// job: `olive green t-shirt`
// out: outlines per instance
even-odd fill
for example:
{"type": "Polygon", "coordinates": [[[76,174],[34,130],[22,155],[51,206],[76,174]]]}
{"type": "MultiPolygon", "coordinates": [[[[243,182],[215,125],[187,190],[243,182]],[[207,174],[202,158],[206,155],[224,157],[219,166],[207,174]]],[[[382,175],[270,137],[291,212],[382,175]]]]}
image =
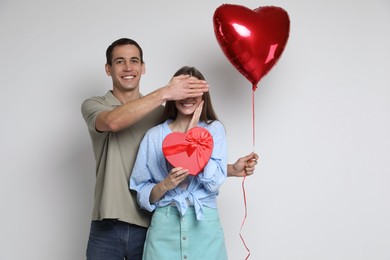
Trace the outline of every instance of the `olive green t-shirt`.
{"type": "Polygon", "coordinates": [[[84,101],[81,108],[83,117],[86,121],[91,139],[96,162],[96,180],[94,198],[94,205],[92,217],[93,220],[111,219],[117,219],[129,223],[141,226],[148,227],[150,222],[150,215],[147,211],[141,210],[136,201],[136,193],[129,190],[129,179],[136,157],[139,145],[146,131],[157,124],[161,118],[163,106],[161,106],[133,125],[127,128],[117,132],[98,132],[95,127],[96,118],[100,112],[111,110],[121,105],[121,104],[109,90],[105,96],[97,97],[92,97],[84,101]]]}

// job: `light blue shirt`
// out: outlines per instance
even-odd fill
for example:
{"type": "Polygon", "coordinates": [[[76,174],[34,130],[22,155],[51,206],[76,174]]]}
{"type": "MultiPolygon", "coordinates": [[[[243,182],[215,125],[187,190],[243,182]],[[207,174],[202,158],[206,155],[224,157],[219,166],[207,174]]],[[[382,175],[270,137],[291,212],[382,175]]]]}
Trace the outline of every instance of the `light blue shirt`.
{"type": "Polygon", "coordinates": [[[141,142],[137,157],[130,179],[130,189],[137,191],[137,200],[140,207],[151,212],[157,207],[161,207],[169,205],[176,205],[180,213],[184,215],[189,205],[194,206],[198,220],[203,219],[203,206],[217,208],[217,203],[216,198],[219,192],[219,188],[226,179],[227,175],[227,146],[225,129],[221,122],[215,121],[208,125],[203,122],[198,122],[198,127],[206,128],[209,131],[213,138],[214,145],[210,159],[201,173],[196,176],[189,175],[186,180],[175,188],[169,191],[155,204],[151,204],[149,199],[152,190],[155,185],[166,178],[172,167],[166,160],[162,151],[162,144],[165,137],[172,132],[168,125],[171,121],[171,119],[159,125],[154,127],[148,131],[141,142]]]}

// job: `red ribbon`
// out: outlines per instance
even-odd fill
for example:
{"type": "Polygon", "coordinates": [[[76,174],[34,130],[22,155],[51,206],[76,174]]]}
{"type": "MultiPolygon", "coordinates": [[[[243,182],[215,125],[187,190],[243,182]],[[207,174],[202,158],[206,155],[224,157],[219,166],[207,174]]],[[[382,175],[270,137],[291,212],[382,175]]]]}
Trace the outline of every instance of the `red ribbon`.
{"type": "Polygon", "coordinates": [[[213,147],[213,140],[211,134],[204,128],[196,127],[189,130],[185,138],[186,143],[179,143],[174,145],[163,147],[165,156],[167,156],[183,152],[186,152],[189,158],[196,151],[198,165],[205,165],[210,158],[207,154],[207,151],[210,151],[213,147]]]}
{"type": "MultiPolygon", "coordinates": [[[[240,230],[239,235],[246,250],[248,254],[247,255],[245,259],[245,260],[249,259],[250,255],[251,255],[249,247],[248,247],[242,234],[242,230],[245,224],[247,218],[248,212],[246,197],[245,183],[246,177],[247,176],[244,176],[242,181],[242,185],[243,199],[245,211],[244,214],[244,218],[242,222],[240,230]]],[[[252,91],[252,136],[253,150],[255,150],[255,123],[255,91],[257,88],[257,86],[253,84],[252,91]]]]}
{"type": "Polygon", "coordinates": [[[244,238],[241,233],[242,233],[242,230],[246,221],[247,215],[247,206],[246,197],[245,186],[245,182],[246,176],[244,176],[242,182],[243,199],[244,201],[245,213],[243,221],[241,225],[241,226],[240,230],[239,235],[246,250],[248,254],[247,255],[245,259],[245,260],[249,259],[250,255],[250,250],[248,246],[246,244],[244,238]]]}

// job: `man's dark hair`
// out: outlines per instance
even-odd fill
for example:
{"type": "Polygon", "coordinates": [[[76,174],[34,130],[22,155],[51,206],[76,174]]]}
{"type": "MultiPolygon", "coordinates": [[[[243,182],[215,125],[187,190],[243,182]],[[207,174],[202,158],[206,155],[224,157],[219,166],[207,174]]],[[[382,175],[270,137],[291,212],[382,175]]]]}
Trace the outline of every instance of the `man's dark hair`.
{"type": "Polygon", "coordinates": [[[106,53],[106,63],[111,66],[112,66],[112,56],[114,48],[118,46],[129,45],[133,45],[137,47],[140,53],[140,57],[142,65],[144,63],[143,56],[143,51],[139,44],[135,41],[131,39],[127,38],[122,38],[115,41],[107,48],[106,53]]]}

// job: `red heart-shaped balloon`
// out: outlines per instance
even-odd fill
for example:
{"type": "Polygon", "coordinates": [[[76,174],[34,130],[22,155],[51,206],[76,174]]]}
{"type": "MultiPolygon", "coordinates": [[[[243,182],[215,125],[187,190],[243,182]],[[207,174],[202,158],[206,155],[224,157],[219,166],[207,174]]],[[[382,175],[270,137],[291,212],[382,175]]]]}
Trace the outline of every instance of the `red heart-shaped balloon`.
{"type": "Polygon", "coordinates": [[[216,9],[213,19],[214,25],[214,31],[218,42],[225,55],[237,70],[251,82],[253,86],[253,90],[255,90],[260,79],[270,71],[280,57],[288,40],[290,24],[289,17],[286,11],[279,7],[272,6],[260,7],[254,10],[238,5],[224,4],[216,9]]]}
{"type": "Polygon", "coordinates": [[[199,127],[195,127],[184,133],[174,132],[167,135],[164,139],[162,145],[163,152],[166,159],[175,167],[182,167],[189,170],[189,175],[196,175],[201,172],[206,165],[210,158],[212,153],[213,145],[213,140],[211,134],[204,128],[199,127]]]}

